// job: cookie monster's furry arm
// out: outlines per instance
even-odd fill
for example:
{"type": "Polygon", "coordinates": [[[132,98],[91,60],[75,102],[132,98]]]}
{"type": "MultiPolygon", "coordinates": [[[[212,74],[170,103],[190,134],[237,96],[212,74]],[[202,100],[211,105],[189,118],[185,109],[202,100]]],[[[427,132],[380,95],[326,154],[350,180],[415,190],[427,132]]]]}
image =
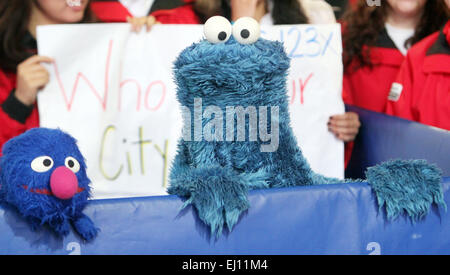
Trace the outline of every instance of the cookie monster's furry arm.
{"type": "Polygon", "coordinates": [[[393,160],[368,168],[366,175],[368,183],[372,188],[376,195],[380,209],[386,205],[387,218],[390,220],[396,219],[401,214],[406,213],[413,221],[417,221],[428,213],[430,208],[433,203],[447,209],[444,199],[441,183],[441,177],[442,171],[434,165],[428,163],[424,160],[393,160]]]}
{"type": "Polygon", "coordinates": [[[195,205],[199,214],[199,218],[205,222],[211,229],[211,233],[221,234],[224,223],[230,231],[237,221],[242,212],[249,208],[249,203],[247,197],[247,193],[250,188],[263,188],[267,187],[265,180],[264,175],[252,174],[239,174],[231,168],[222,167],[214,158],[207,158],[208,155],[212,153],[215,148],[213,144],[203,144],[201,150],[195,153],[195,160],[189,152],[197,151],[199,143],[180,141],[178,148],[178,153],[175,158],[170,174],[171,182],[168,191],[171,194],[176,194],[187,199],[183,208],[190,204],[195,205]]]}

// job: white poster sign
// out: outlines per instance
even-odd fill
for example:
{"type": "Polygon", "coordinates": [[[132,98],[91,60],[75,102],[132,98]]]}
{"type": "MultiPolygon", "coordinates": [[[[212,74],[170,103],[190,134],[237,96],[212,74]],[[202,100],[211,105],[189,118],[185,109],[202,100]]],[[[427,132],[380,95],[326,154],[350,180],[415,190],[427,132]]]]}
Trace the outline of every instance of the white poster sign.
{"type": "MultiPolygon", "coordinates": [[[[86,158],[95,199],[160,195],[166,195],[170,165],[176,153],[177,142],[181,135],[182,124],[180,107],[176,99],[175,86],[172,75],[173,61],[183,49],[202,38],[202,25],[155,25],[150,32],[132,33],[128,24],[80,24],[43,26],[38,28],[38,54],[54,58],[54,63],[46,65],[50,75],[50,81],[38,96],[41,127],[59,128],[71,134],[78,140],[80,149],[86,158]]],[[[288,55],[292,58],[290,74],[288,82],[292,126],[304,154],[314,170],[328,176],[343,177],[343,144],[327,131],[327,122],[330,115],[345,112],[341,97],[342,71],[340,29],[339,25],[297,25],[262,28],[262,38],[284,40],[288,55]]]]}

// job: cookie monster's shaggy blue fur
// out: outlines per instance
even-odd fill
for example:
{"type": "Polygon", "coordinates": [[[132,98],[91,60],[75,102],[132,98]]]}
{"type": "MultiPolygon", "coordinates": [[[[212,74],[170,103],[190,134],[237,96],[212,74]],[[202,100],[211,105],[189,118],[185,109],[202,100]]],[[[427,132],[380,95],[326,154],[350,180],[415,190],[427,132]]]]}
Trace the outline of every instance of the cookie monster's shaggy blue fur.
{"type": "Polygon", "coordinates": [[[71,222],[78,233],[87,241],[92,240],[97,234],[98,230],[93,223],[82,211],[87,204],[87,200],[90,195],[89,178],[87,177],[84,159],[77,146],[74,138],[59,130],[40,128],[34,128],[10,140],[3,146],[2,155],[0,159],[0,201],[17,209],[26,219],[30,223],[33,231],[47,223],[58,235],[66,236],[69,232],[71,222]],[[50,176],[57,167],[65,165],[65,159],[69,156],[74,158],[80,163],[80,170],[75,174],[78,181],[79,192],[69,199],[61,200],[52,195],[50,191],[50,176]],[[53,166],[49,171],[40,173],[34,171],[31,167],[31,163],[36,157],[47,156],[53,159],[53,166]]]}
{"type": "Polygon", "coordinates": [[[416,221],[428,213],[429,209],[433,202],[440,204],[446,209],[441,186],[441,171],[436,166],[428,164],[423,160],[413,160],[411,161],[398,160],[387,162],[367,169],[366,175],[370,185],[377,195],[378,203],[380,208],[386,205],[388,219],[394,219],[405,211],[410,216],[413,221],[416,221]]]}
{"type": "MultiPolygon", "coordinates": [[[[262,141],[193,141],[179,140],[178,153],[171,168],[169,193],[187,198],[185,205],[194,204],[201,220],[211,227],[212,233],[220,234],[225,224],[230,231],[236,223],[242,212],[250,207],[246,196],[249,189],[313,185],[346,182],[337,179],[327,178],[312,171],[298,146],[290,126],[286,85],[287,73],[290,61],[280,42],[270,41],[261,38],[253,44],[242,45],[232,37],[226,43],[213,44],[205,40],[195,43],[181,52],[175,63],[174,73],[177,86],[177,97],[180,103],[194,114],[194,98],[201,98],[203,106],[218,106],[225,114],[226,106],[279,106],[279,148],[273,152],[261,152],[260,148],[262,141]]],[[[404,209],[412,216],[423,215],[433,201],[443,203],[438,170],[434,167],[421,162],[393,162],[369,169],[368,178],[373,181],[372,185],[379,196],[380,202],[387,204],[388,217],[394,217],[404,209]],[[414,197],[408,196],[399,200],[406,188],[410,194],[416,192],[424,195],[414,197]]],[[[208,117],[203,117],[203,126],[212,119],[208,117]]],[[[184,129],[194,130],[193,122],[184,129]]]]}

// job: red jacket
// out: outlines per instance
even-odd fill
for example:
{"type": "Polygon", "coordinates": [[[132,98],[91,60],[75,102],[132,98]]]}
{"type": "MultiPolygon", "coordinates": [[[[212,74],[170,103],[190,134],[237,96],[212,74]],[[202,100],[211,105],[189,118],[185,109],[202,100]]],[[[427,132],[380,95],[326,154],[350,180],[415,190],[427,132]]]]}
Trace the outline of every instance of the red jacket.
{"type": "Polygon", "coordinates": [[[1,106],[0,111],[0,149],[5,142],[29,129],[36,127],[39,127],[39,117],[36,105],[30,107],[23,104],[14,97],[14,92],[16,75],[11,73],[6,73],[0,70],[0,102],[1,106]]]}
{"type": "MultiPolygon", "coordinates": [[[[342,95],[345,103],[378,112],[384,112],[387,100],[386,97],[404,59],[403,55],[397,48],[385,29],[383,29],[374,47],[370,48],[370,59],[373,65],[372,67],[362,67],[358,68],[358,62],[352,62],[349,67],[345,69],[343,80],[343,90],[342,95]]],[[[351,157],[354,145],[354,142],[347,142],[345,145],[345,167],[347,167],[351,157]]]]}
{"type": "Polygon", "coordinates": [[[387,101],[387,96],[394,81],[397,75],[404,58],[402,54],[396,47],[394,43],[388,35],[386,30],[383,30],[375,46],[370,49],[370,57],[373,67],[371,68],[367,66],[361,68],[357,68],[358,64],[354,62],[345,70],[343,82],[343,99],[346,104],[354,105],[359,107],[378,112],[384,112],[387,101]]]}
{"type": "Polygon", "coordinates": [[[432,34],[412,47],[409,51],[405,61],[393,86],[390,93],[386,112],[389,114],[445,129],[450,130],[450,19],[442,31],[432,34]]]}
{"type": "MultiPolygon", "coordinates": [[[[1,148],[5,142],[29,129],[36,127],[39,127],[39,117],[36,103],[32,106],[27,106],[20,102],[14,95],[16,84],[16,76],[15,72],[6,72],[0,69],[0,156],[1,154],[1,148]]],[[[25,49],[32,55],[36,53],[36,48],[37,48],[35,39],[29,34],[23,39],[25,49]]]]}
{"type": "MultiPolygon", "coordinates": [[[[200,20],[193,8],[194,0],[181,0],[178,7],[167,9],[163,9],[155,10],[149,14],[154,16],[158,22],[165,24],[199,24],[200,20]]],[[[104,22],[126,22],[126,17],[133,17],[128,10],[118,1],[101,1],[95,2],[95,1],[91,3],[91,7],[93,11],[100,20],[104,22]]]]}

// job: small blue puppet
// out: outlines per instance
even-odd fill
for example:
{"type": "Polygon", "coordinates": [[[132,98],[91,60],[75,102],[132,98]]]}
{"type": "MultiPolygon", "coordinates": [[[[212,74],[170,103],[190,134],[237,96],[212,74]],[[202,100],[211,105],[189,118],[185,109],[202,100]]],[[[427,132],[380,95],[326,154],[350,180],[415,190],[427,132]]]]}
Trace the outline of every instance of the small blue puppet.
{"type": "Polygon", "coordinates": [[[32,229],[35,230],[46,224],[61,236],[66,236],[70,230],[70,222],[82,238],[89,241],[96,237],[98,230],[90,219],[82,213],[90,195],[89,178],[87,177],[84,159],[78,148],[74,138],[60,130],[43,128],[34,128],[8,141],[3,147],[0,162],[0,202],[14,207],[30,224],[32,229]]]}
{"type": "MultiPolygon", "coordinates": [[[[169,193],[186,198],[185,206],[191,204],[196,208],[200,219],[208,225],[218,236],[225,225],[231,231],[243,211],[249,208],[247,190],[265,188],[314,185],[347,182],[343,180],[327,178],[312,171],[298,146],[290,125],[286,81],[290,61],[285,52],[282,43],[259,38],[260,32],[259,25],[254,19],[246,17],[240,18],[232,25],[224,17],[216,16],[209,19],[204,26],[205,39],[184,49],[175,62],[174,74],[177,87],[177,97],[183,109],[183,137],[178,144],[178,151],[171,168],[169,193]],[[259,140],[252,137],[251,112],[257,110],[259,140]],[[249,119],[242,119],[242,114],[236,107],[233,114],[228,112],[235,105],[245,109],[249,119]],[[268,133],[276,133],[272,138],[279,138],[275,142],[264,138],[268,133]],[[216,122],[226,120],[223,124],[216,122]],[[236,127],[229,127],[233,123],[236,127]]],[[[439,169],[420,160],[407,161],[397,160],[371,167],[366,174],[368,182],[376,193],[380,208],[386,204],[388,218],[394,218],[406,211],[414,220],[427,213],[432,203],[444,204],[439,169]]]]}

